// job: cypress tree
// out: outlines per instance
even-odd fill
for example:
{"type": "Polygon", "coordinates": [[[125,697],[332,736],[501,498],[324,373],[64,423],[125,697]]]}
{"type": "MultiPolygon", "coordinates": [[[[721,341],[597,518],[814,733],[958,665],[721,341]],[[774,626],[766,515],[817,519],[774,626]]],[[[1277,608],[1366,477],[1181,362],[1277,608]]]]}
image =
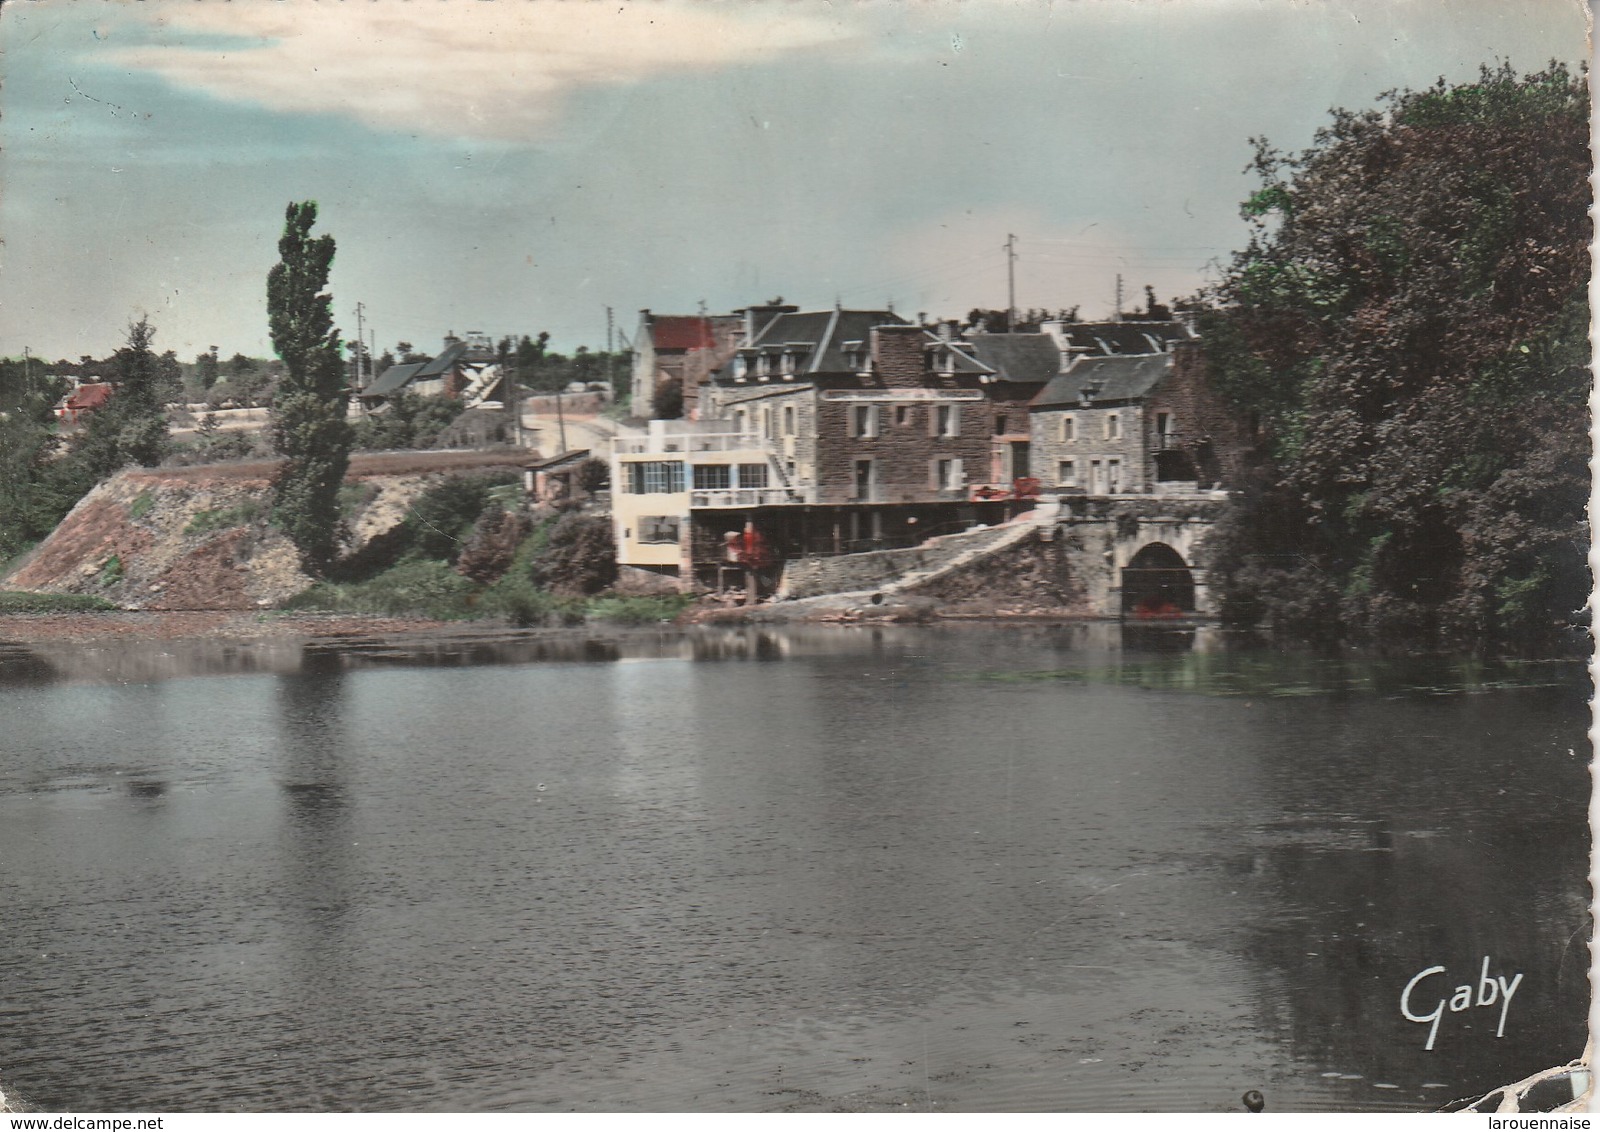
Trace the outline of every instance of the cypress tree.
{"type": "Polygon", "coordinates": [[[274,349],[286,368],[273,406],[272,431],[275,450],[286,458],[274,482],[276,521],[299,549],[304,566],[313,573],[321,573],[334,559],[337,545],[338,493],[347,466],[353,435],[347,416],[339,333],[333,323],[331,295],[325,291],[336,243],[330,235],[311,236],[318,210],[314,201],[290,203],[279,245],[280,262],[270,270],[267,282],[269,326],[274,349]]]}

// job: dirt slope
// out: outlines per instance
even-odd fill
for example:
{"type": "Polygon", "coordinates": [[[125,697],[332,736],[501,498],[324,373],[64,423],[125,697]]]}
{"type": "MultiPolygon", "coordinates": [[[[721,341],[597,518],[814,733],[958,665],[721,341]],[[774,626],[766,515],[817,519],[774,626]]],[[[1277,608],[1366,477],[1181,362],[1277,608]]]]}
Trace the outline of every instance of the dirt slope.
{"type": "MultiPolygon", "coordinates": [[[[5,588],[43,592],[95,594],[126,608],[157,610],[238,610],[274,607],[311,585],[289,540],[266,521],[270,505],[270,480],[277,462],[260,461],[184,468],[128,470],[111,478],[88,493],[50,536],[0,581],[5,588]]],[[[418,453],[357,455],[347,478],[347,553],[356,553],[403,522],[416,496],[445,473],[519,464],[529,453],[418,453]]]]}

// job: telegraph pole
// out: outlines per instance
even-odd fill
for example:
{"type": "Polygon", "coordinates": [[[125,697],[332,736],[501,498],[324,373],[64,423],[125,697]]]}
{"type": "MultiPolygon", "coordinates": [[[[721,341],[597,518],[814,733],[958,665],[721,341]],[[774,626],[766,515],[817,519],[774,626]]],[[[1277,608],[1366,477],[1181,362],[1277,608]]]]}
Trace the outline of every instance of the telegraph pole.
{"type": "Polygon", "coordinates": [[[1113,321],[1119,322],[1122,320],[1123,308],[1123,278],[1120,272],[1116,276],[1115,301],[1115,309],[1113,321]]]}
{"type": "Polygon", "coordinates": [[[1016,320],[1015,279],[1015,263],[1016,259],[1015,246],[1015,234],[1009,234],[1005,248],[1008,259],[1008,333],[1012,333],[1016,320]]]}
{"type": "Polygon", "coordinates": [[[363,374],[362,357],[366,349],[363,325],[364,304],[358,301],[355,311],[358,322],[357,344],[355,354],[355,377],[353,393],[358,393],[363,384],[362,380],[363,374]]]}
{"type": "Polygon", "coordinates": [[[607,350],[607,358],[606,369],[609,394],[613,402],[615,401],[613,327],[614,329],[613,312],[612,306],[607,305],[606,310],[607,330],[606,334],[607,350]]]}

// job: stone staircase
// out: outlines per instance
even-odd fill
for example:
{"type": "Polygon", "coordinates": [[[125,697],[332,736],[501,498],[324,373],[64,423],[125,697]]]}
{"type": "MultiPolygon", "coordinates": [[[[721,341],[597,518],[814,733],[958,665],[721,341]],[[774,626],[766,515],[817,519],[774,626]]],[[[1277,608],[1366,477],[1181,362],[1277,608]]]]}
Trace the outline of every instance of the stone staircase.
{"type": "Polygon", "coordinates": [[[986,527],[937,537],[915,547],[791,561],[786,568],[777,595],[785,600],[815,597],[905,593],[1032,537],[1042,524],[1029,519],[994,527],[986,527]]]}

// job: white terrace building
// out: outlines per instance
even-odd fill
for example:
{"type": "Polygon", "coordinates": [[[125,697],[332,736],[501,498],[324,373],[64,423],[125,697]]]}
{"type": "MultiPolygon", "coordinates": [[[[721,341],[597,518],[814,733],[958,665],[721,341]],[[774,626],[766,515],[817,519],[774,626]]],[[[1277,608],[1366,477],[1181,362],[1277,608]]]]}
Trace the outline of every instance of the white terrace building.
{"type": "MultiPolygon", "coordinates": [[[[619,431],[613,441],[611,467],[613,518],[619,564],[686,579],[693,577],[696,547],[691,512],[710,518],[725,509],[730,532],[743,526],[747,509],[812,501],[807,491],[790,485],[771,442],[746,429],[743,420],[651,420],[644,429],[619,431]]],[[[703,545],[698,556],[702,560],[716,549],[703,545]]]]}

